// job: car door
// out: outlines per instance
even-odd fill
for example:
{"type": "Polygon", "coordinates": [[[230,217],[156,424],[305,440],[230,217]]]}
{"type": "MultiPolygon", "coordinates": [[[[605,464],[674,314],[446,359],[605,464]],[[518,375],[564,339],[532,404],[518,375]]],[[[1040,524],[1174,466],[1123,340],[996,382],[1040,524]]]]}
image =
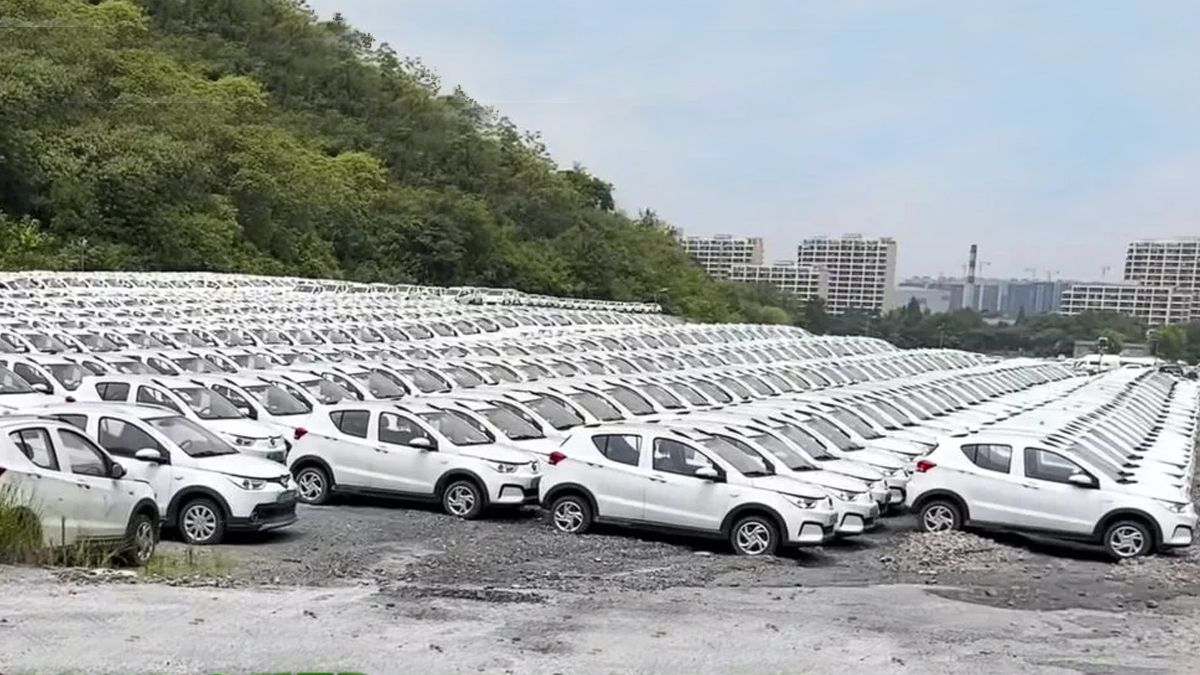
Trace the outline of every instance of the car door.
{"type": "Polygon", "coordinates": [[[437,481],[449,464],[447,457],[440,451],[436,436],[413,416],[404,413],[379,412],[376,428],[375,455],[373,465],[375,477],[382,489],[394,492],[427,496],[434,494],[437,481]]]}
{"type": "Polygon", "coordinates": [[[378,482],[375,477],[375,458],[376,450],[368,439],[371,413],[366,410],[336,410],[329,413],[329,418],[340,433],[323,440],[321,453],[333,469],[335,483],[342,486],[378,489],[378,482]]]}
{"type": "Polygon", "coordinates": [[[100,446],[119,461],[126,471],[128,479],[145,482],[153,488],[161,515],[165,517],[168,504],[185,481],[184,473],[189,470],[179,468],[173,463],[170,451],[162,445],[136,421],[109,416],[99,416],[94,433],[100,446]],[[137,452],[145,449],[156,450],[164,460],[156,462],[134,458],[137,452]]]}
{"type": "Polygon", "coordinates": [[[131,491],[118,480],[112,477],[112,461],[91,441],[76,431],[60,429],[55,432],[60,458],[65,461],[66,467],[81,493],[77,514],[80,539],[111,539],[123,536],[133,504],[131,491]]]}
{"type": "Polygon", "coordinates": [[[729,485],[722,480],[713,481],[696,476],[695,472],[702,468],[711,468],[723,477],[725,473],[716,463],[696,447],[678,440],[659,437],[654,439],[652,449],[643,458],[643,465],[650,469],[644,500],[644,520],[650,523],[711,532],[718,532],[731,501],[729,485]]]}
{"type": "Polygon", "coordinates": [[[1083,535],[1091,534],[1099,520],[1111,507],[1111,499],[1100,489],[1097,477],[1070,458],[1058,452],[1027,446],[1021,454],[1023,485],[1021,501],[1026,514],[1025,520],[1031,528],[1083,535]],[[1091,477],[1091,487],[1070,483],[1069,478],[1077,473],[1091,477]]]}
{"type": "Polygon", "coordinates": [[[589,484],[593,489],[599,517],[641,520],[645,517],[645,493],[650,480],[649,472],[642,465],[642,455],[647,453],[641,436],[630,434],[600,434],[591,437],[591,442],[609,462],[588,467],[589,484]]]}
{"type": "Polygon", "coordinates": [[[44,533],[51,545],[72,545],[76,540],[78,531],[76,503],[80,500],[80,491],[60,460],[48,428],[33,427],[11,432],[8,437],[36,466],[37,470],[22,475],[19,488],[22,493],[28,493],[29,506],[39,515],[44,533]]]}
{"type": "MultiPolygon", "coordinates": [[[[1014,451],[1011,446],[1000,444],[963,444],[959,449],[971,464],[967,465],[965,473],[955,477],[953,487],[964,498],[970,509],[970,520],[979,522],[1028,526],[1029,520],[1022,499],[1025,491],[1024,480],[1017,472],[1017,463],[1013,459],[1014,451]]],[[[949,472],[957,468],[947,468],[949,472]]]]}

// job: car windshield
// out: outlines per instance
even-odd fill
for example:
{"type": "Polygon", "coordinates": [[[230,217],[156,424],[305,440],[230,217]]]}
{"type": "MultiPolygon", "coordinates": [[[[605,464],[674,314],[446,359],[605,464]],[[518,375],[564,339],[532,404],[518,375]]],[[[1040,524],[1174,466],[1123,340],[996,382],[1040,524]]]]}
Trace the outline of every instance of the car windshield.
{"type": "Polygon", "coordinates": [[[578,392],[569,395],[571,399],[601,421],[614,421],[624,419],[622,413],[615,407],[598,395],[591,392],[578,392]]]}
{"type": "Polygon", "coordinates": [[[0,366],[0,395],[7,394],[21,394],[36,393],[29,383],[22,378],[6,368],[0,366]]]}
{"type": "Polygon", "coordinates": [[[203,387],[175,387],[170,390],[178,395],[199,418],[203,420],[237,419],[245,416],[227,399],[214,391],[203,387]]]}
{"type": "Polygon", "coordinates": [[[180,415],[147,419],[147,423],[162,433],[188,455],[192,457],[203,457],[234,454],[238,453],[235,449],[219,437],[198,424],[180,415]]]}
{"type": "Polygon", "coordinates": [[[807,423],[816,433],[832,442],[835,446],[841,450],[851,450],[860,449],[861,446],[857,444],[839,428],[832,423],[825,419],[820,417],[812,417],[807,423]]]}
{"type": "Polygon", "coordinates": [[[732,378],[725,377],[717,378],[717,380],[720,384],[732,391],[739,397],[745,399],[752,398],[753,394],[746,386],[732,378]]]}
{"type": "Polygon", "coordinates": [[[215,364],[205,359],[197,357],[181,357],[173,359],[173,362],[183,370],[195,373],[212,373],[223,372],[215,364]]]}
{"type": "Polygon", "coordinates": [[[727,404],[733,401],[733,397],[719,387],[709,382],[695,379],[694,384],[707,394],[711,398],[721,404],[727,404]]]}
{"type": "Polygon", "coordinates": [[[584,419],[568,406],[554,399],[542,395],[525,402],[527,406],[543,418],[553,427],[558,430],[569,429],[584,424],[584,419]]]}
{"type": "Polygon", "coordinates": [[[855,414],[848,410],[838,408],[834,410],[830,413],[832,417],[848,427],[857,434],[867,439],[879,438],[882,435],[875,431],[865,422],[855,414]]]}
{"type": "Polygon", "coordinates": [[[909,416],[900,410],[900,401],[898,401],[894,404],[890,402],[881,401],[877,401],[876,405],[894,418],[898,422],[903,424],[909,421],[909,416]]]}
{"type": "Polygon", "coordinates": [[[111,340],[101,335],[94,333],[80,333],[75,336],[88,347],[91,351],[98,352],[115,351],[121,347],[111,340]]]}
{"type": "Polygon", "coordinates": [[[485,381],[472,371],[462,367],[455,366],[449,368],[448,372],[458,385],[464,388],[473,388],[485,384],[485,381]]]}
{"type": "Polygon", "coordinates": [[[407,391],[389,376],[379,371],[364,371],[351,375],[354,379],[367,388],[372,397],[379,399],[393,399],[407,396],[407,391]]]}
{"type": "Polygon", "coordinates": [[[516,383],[521,380],[506,368],[495,365],[486,365],[481,367],[485,372],[498,381],[504,383],[516,383]]]}
{"type": "Polygon", "coordinates": [[[273,384],[262,384],[243,387],[246,391],[254,395],[261,405],[273,416],[281,416],[305,414],[312,412],[311,406],[281,387],[273,384]]]}
{"type": "Polygon", "coordinates": [[[641,388],[652,398],[666,409],[680,409],[685,407],[682,401],[676,396],[659,385],[646,383],[641,385],[641,388]]]}
{"type": "Polygon", "coordinates": [[[494,437],[481,425],[467,415],[456,411],[438,411],[434,412],[420,413],[419,416],[434,427],[441,434],[456,446],[462,446],[481,445],[495,442],[494,437]]]}
{"type": "Polygon", "coordinates": [[[707,449],[714,452],[731,465],[739,472],[748,477],[765,476],[771,474],[761,457],[751,451],[742,449],[719,437],[710,436],[701,440],[701,445],[707,449]]]}
{"type": "Polygon", "coordinates": [[[53,376],[65,389],[73,391],[78,388],[81,383],[82,378],[89,375],[89,371],[78,365],[73,363],[64,363],[44,366],[53,376]]]}
{"type": "Polygon", "coordinates": [[[897,423],[886,416],[874,407],[867,405],[860,405],[855,408],[859,414],[863,415],[869,418],[877,424],[886,429],[893,430],[898,428],[897,423]]]}
{"type": "Polygon", "coordinates": [[[775,430],[804,451],[808,455],[819,461],[827,461],[835,458],[816,437],[795,425],[786,423],[774,428],[775,430]]]}
{"type": "Polygon", "coordinates": [[[803,471],[817,468],[807,461],[803,456],[781,441],[769,434],[761,434],[757,436],[750,437],[751,441],[757,444],[768,452],[788,468],[794,471],[803,471]]]}
{"type": "Polygon", "coordinates": [[[498,428],[511,440],[526,440],[546,437],[537,427],[508,409],[499,407],[482,408],[477,412],[487,419],[491,424],[498,428]]]}
{"type": "Polygon", "coordinates": [[[411,379],[419,390],[423,393],[443,393],[450,390],[444,382],[423,369],[413,368],[398,369],[399,373],[411,379]]]}
{"type": "Polygon", "coordinates": [[[649,415],[654,413],[654,409],[645,398],[629,389],[622,387],[611,387],[603,391],[608,395],[612,397],[629,410],[635,415],[649,415]]]}
{"type": "Polygon", "coordinates": [[[673,382],[666,385],[674,392],[685,399],[693,406],[703,406],[709,404],[700,392],[688,385],[678,382],[673,382]]]}

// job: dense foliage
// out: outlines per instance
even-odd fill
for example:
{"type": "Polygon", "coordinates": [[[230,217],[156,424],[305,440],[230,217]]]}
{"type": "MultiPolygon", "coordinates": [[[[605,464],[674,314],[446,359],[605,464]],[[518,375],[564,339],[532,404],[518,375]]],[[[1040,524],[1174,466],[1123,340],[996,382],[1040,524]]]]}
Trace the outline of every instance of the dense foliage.
{"type": "Polygon", "coordinates": [[[674,230],[647,210],[634,218],[615,209],[612,186],[579,167],[563,170],[551,161],[539,140],[458,90],[444,94],[436,76],[418,61],[407,59],[340,20],[320,21],[297,0],[0,0],[0,264],[0,269],[48,268],[209,270],[321,276],[373,281],[484,285],[574,296],[662,302],[674,311],[709,320],[786,321],[791,311],[765,302],[761,293],[711,281],[681,251],[674,230]]]}

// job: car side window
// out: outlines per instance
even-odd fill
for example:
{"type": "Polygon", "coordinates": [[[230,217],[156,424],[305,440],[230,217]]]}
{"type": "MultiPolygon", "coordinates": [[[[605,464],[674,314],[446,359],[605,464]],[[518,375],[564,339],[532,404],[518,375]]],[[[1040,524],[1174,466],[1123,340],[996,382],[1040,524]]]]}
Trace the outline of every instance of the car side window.
{"type": "Polygon", "coordinates": [[[330,414],[330,419],[341,432],[347,435],[367,439],[367,433],[370,413],[367,411],[336,411],[330,414]]]}
{"type": "Polygon", "coordinates": [[[53,418],[68,424],[76,428],[86,432],[87,420],[86,415],[64,414],[53,415],[53,418]]]}
{"type": "Polygon", "coordinates": [[[23,363],[15,363],[12,369],[13,371],[32,385],[36,385],[40,384],[46,387],[53,387],[47,378],[43,376],[33,368],[23,363]]]}
{"type": "Polygon", "coordinates": [[[612,461],[633,466],[638,466],[640,461],[641,437],[634,435],[624,435],[612,434],[592,436],[593,443],[603,456],[612,461]]]}
{"type": "Polygon", "coordinates": [[[161,446],[148,434],[132,424],[118,419],[105,417],[100,419],[98,431],[98,439],[101,446],[110,453],[117,456],[133,457],[137,451],[144,449],[157,449],[162,452],[161,446]]]}
{"type": "Polygon", "coordinates": [[[109,464],[107,459],[92,443],[79,434],[71,431],[58,430],[58,439],[70,466],[71,473],[82,475],[105,477],[109,476],[109,464]]]}
{"type": "Polygon", "coordinates": [[[95,387],[100,398],[105,401],[123,401],[127,400],[130,388],[130,384],[118,382],[109,382],[105,383],[98,383],[95,387]]]}
{"type": "Polygon", "coordinates": [[[59,464],[51,444],[48,432],[43,429],[27,429],[10,433],[9,437],[19,450],[36,465],[42,468],[55,471],[59,471],[59,464]]]}
{"type": "Polygon", "coordinates": [[[381,442],[400,445],[410,445],[415,438],[425,438],[433,444],[433,439],[414,421],[404,416],[385,412],[380,415],[378,437],[381,442]]]}
{"type": "Polygon", "coordinates": [[[669,439],[655,439],[652,460],[654,470],[693,477],[698,469],[706,467],[715,469],[711,461],[693,448],[683,443],[669,439]]]}
{"type": "Polygon", "coordinates": [[[1024,452],[1025,472],[1026,477],[1053,482],[1064,483],[1069,483],[1070,475],[1087,473],[1076,463],[1056,453],[1034,448],[1026,448],[1024,452]]]}
{"type": "Polygon", "coordinates": [[[243,415],[250,416],[254,413],[254,408],[250,402],[246,400],[243,396],[232,388],[217,384],[214,384],[212,389],[228,399],[243,415]]]}
{"type": "Polygon", "coordinates": [[[158,390],[147,386],[139,386],[136,399],[138,403],[157,405],[169,408],[182,415],[183,411],[171,400],[164,394],[158,390]]]}
{"type": "Polygon", "coordinates": [[[1006,473],[1010,472],[1012,453],[1012,447],[1005,445],[985,444],[962,445],[962,451],[973,463],[981,468],[991,471],[1006,473]]]}

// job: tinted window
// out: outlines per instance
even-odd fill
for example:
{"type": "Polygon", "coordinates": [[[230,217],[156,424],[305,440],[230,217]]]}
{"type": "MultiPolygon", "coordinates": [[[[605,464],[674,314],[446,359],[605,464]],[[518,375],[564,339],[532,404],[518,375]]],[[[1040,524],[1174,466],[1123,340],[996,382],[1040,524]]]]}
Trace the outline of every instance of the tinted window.
{"type": "Polygon", "coordinates": [[[636,393],[632,390],[621,387],[613,387],[605,390],[605,393],[611,396],[633,413],[635,415],[649,415],[654,413],[654,408],[644,397],[636,393]]]}
{"type": "Polygon", "coordinates": [[[217,435],[189,419],[178,416],[171,416],[145,420],[145,422],[163,434],[187,454],[192,457],[203,457],[225,455],[238,453],[235,449],[217,435]]]}
{"type": "Polygon", "coordinates": [[[51,446],[48,433],[42,429],[29,429],[9,434],[10,438],[20,451],[37,466],[51,470],[59,471],[59,464],[51,446]]]}
{"type": "Polygon", "coordinates": [[[510,440],[525,440],[545,437],[538,426],[532,423],[522,416],[516,414],[507,407],[490,407],[476,411],[482,415],[492,424],[501,430],[510,440]]]}
{"type": "Polygon", "coordinates": [[[127,399],[130,389],[130,385],[126,383],[97,383],[96,388],[99,396],[102,400],[109,401],[123,401],[127,399]]]}
{"type": "Polygon", "coordinates": [[[694,477],[696,471],[704,467],[715,468],[709,459],[688,445],[669,439],[656,439],[654,443],[653,458],[653,470],[694,477]]]}
{"type": "Polygon", "coordinates": [[[149,404],[166,407],[180,413],[184,412],[178,406],[163,393],[155,389],[141,385],[138,389],[136,399],[138,403],[149,404]]]}
{"type": "Polygon", "coordinates": [[[438,411],[440,412],[421,413],[420,417],[432,426],[454,444],[459,446],[488,444],[496,441],[491,433],[474,419],[467,414],[456,411],[438,411]]]}
{"type": "Polygon", "coordinates": [[[633,435],[598,435],[592,437],[593,443],[603,456],[612,461],[628,465],[635,466],[639,464],[641,441],[640,437],[633,435]]]}
{"type": "Polygon", "coordinates": [[[367,438],[367,433],[369,421],[369,411],[335,411],[330,414],[330,419],[341,432],[354,437],[363,438],[367,438]]]}
{"type": "Polygon", "coordinates": [[[27,365],[20,363],[13,365],[13,371],[31,384],[41,384],[53,390],[51,383],[43,376],[33,368],[27,365]]]}
{"type": "Polygon", "coordinates": [[[1072,461],[1058,454],[1034,448],[1024,449],[1025,473],[1027,477],[1054,482],[1069,483],[1069,477],[1075,474],[1087,474],[1084,470],[1072,461]]]}
{"type": "Polygon", "coordinates": [[[406,417],[391,413],[383,413],[380,417],[379,440],[386,443],[402,445],[411,445],[412,439],[423,438],[429,441],[431,447],[435,444],[433,439],[414,421],[406,417]]]}
{"type": "Polygon", "coordinates": [[[98,438],[100,445],[113,455],[128,457],[133,457],[138,450],[147,449],[157,449],[161,451],[161,447],[151,436],[135,426],[122,420],[111,418],[102,418],[99,423],[98,438]]]}
{"type": "Polygon", "coordinates": [[[619,411],[607,401],[601,397],[591,392],[580,392],[569,395],[571,399],[581,406],[598,419],[602,421],[613,421],[623,419],[621,412],[619,411]]]}
{"type": "Polygon", "coordinates": [[[108,461],[92,442],[75,432],[59,430],[58,437],[70,465],[72,473],[82,475],[105,477],[109,476],[108,461]]]}
{"type": "Polygon", "coordinates": [[[55,415],[54,418],[77,428],[83,431],[86,431],[87,416],[83,415],[62,414],[58,415],[55,415]]]}
{"type": "Polygon", "coordinates": [[[548,397],[540,396],[527,402],[528,406],[549,423],[557,430],[565,430],[583,424],[584,420],[573,409],[562,403],[548,397]]]}
{"type": "Polygon", "coordinates": [[[981,444],[977,445],[966,445],[961,448],[964,454],[975,464],[981,468],[1002,473],[1008,473],[1011,465],[1012,447],[1004,445],[996,445],[981,444]]]}

